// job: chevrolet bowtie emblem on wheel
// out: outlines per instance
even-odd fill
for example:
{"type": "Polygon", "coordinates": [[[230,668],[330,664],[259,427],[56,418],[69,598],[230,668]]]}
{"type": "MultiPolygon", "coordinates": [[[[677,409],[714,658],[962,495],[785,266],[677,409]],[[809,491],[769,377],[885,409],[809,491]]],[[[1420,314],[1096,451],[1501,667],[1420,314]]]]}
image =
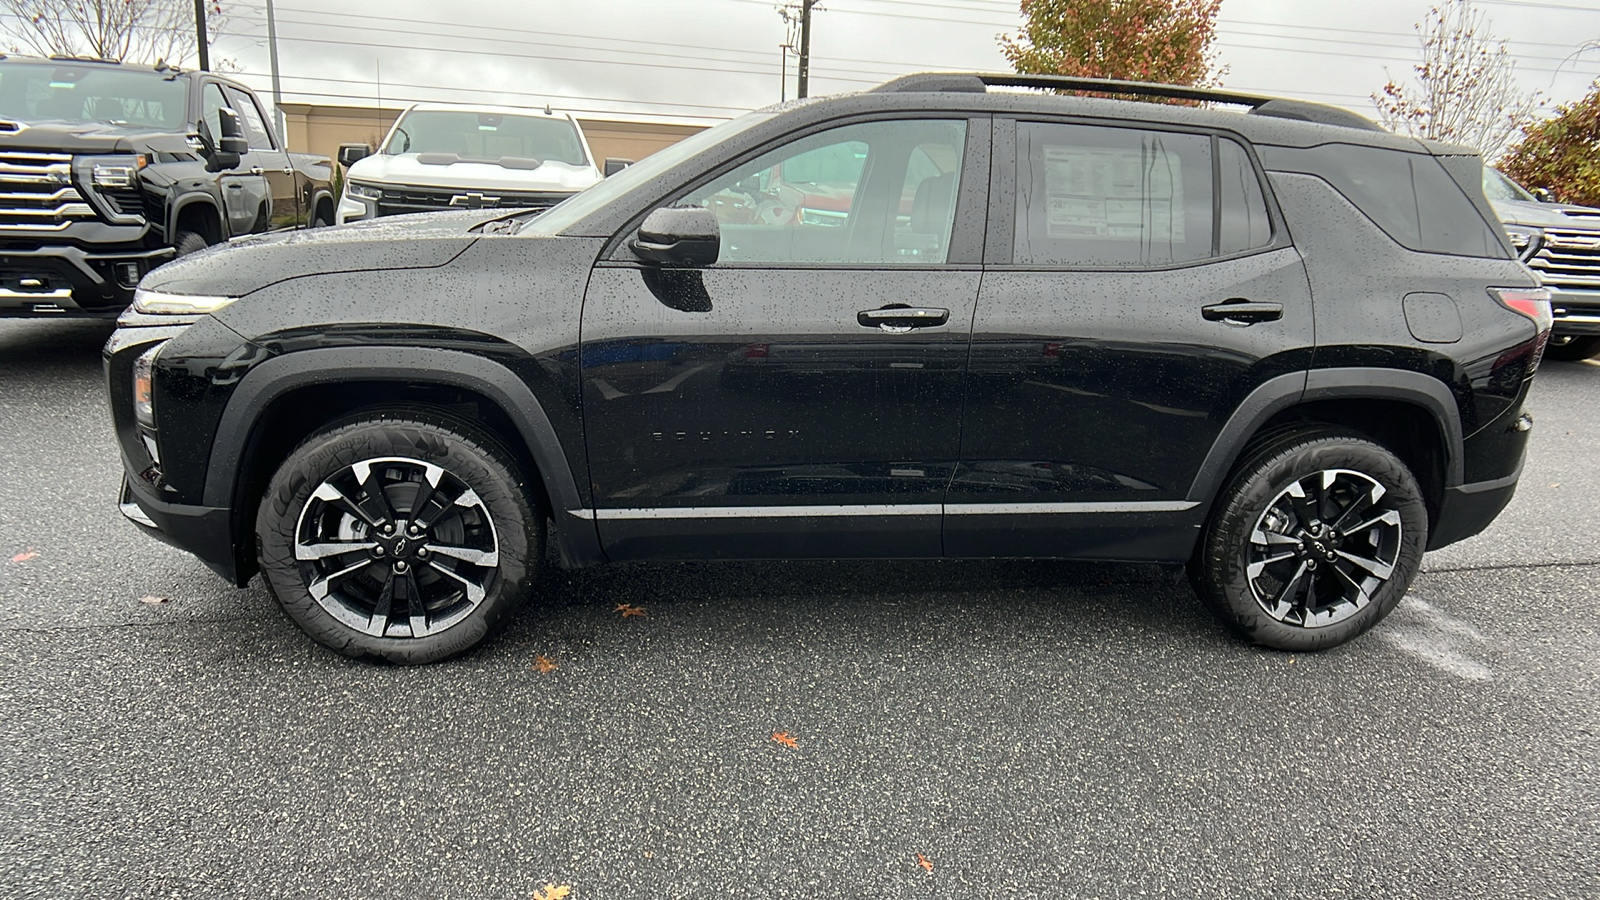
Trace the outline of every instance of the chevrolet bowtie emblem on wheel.
{"type": "Polygon", "coordinates": [[[479,192],[471,192],[464,194],[458,194],[451,197],[450,206],[455,207],[464,207],[473,209],[498,206],[501,198],[497,196],[486,195],[479,192]]]}

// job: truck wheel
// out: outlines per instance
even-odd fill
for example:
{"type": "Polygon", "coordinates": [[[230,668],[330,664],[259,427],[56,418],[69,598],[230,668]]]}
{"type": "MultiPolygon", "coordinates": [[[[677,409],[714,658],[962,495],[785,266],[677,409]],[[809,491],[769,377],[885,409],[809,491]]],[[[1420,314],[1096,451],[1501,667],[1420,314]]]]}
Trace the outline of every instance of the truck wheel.
{"type": "Polygon", "coordinates": [[[525,492],[511,455],[495,441],[464,422],[408,413],[369,413],[312,435],[290,454],[273,477],[261,502],[256,524],[258,559],[266,586],[291,619],[312,638],[341,654],[407,664],[433,663],[463,653],[506,625],[529,591],[543,553],[543,518],[525,492]]]}
{"type": "Polygon", "coordinates": [[[1255,643],[1282,650],[1307,651],[1336,646],[1372,628],[1399,603],[1417,572],[1427,539],[1427,511],[1412,473],[1396,456],[1366,439],[1331,431],[1299,432],[1285,435],[1257,450],[1245,461],[1218,503],[1190,570],[1197,592],[1224,623],[1255,643]]]}
{"type": "Polygon", "coordinates": [[[182,257],[206,249],[209,245],[203,237],[197,233],[186,231],[178,231],[173,244],[176,250],[176,257],[182,257]]]}
{"type": "Polygon", "coordinates": [[[1600,355],[1600,336],[1585,336],[1581,337],[1561,336],[1552,338],[1545,351],[1545,357],[1561,361],[1580,361],[1600,355]]]}

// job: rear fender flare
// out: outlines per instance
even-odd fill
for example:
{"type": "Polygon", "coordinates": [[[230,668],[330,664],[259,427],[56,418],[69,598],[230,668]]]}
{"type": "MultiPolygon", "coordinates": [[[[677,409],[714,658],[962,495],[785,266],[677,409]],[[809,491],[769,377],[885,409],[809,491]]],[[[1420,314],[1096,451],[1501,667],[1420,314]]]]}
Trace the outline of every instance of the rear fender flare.
{"type": "Polygon", "coordinates": [[[1435,378],[1418,372],[1394,369],[1351,367],[1320,369],[1278,376],[1261,384],[1247,396],[1222,429],[1203,462],[1185,498],[1208,508],[1249,442],[1274,415],[1296,404],[1327,399],[1377,399],[1406,401],[1429,411],[1445,438],[1445,488],[1463,483],[1463,432],[1458,403],[1447,385],[1435,378]]]}

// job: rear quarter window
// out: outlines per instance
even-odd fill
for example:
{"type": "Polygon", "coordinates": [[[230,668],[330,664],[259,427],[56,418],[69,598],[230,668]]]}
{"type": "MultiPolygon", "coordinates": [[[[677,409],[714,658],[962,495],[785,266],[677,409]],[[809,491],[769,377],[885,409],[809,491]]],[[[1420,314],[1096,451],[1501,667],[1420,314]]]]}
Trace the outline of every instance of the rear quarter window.
{"type": "Polygon", "coordinates": [[[1268,169],[1316,175],[1329,183],[1399,245],[1420,252],[1479,257],[1509,258],[1502,241],[1471,200],[1434,157],[1429,155],[1345,144],[1330,144],[1310,149],[1263,148],[1268,169]]]}

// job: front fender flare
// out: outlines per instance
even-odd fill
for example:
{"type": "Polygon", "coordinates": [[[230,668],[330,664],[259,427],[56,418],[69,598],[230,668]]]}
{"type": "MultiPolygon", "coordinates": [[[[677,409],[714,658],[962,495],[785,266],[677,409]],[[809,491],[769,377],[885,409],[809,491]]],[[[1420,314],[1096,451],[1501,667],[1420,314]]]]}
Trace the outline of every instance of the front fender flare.
{"type": "Polygon", "coordinates": [[[336,381],[388,381],[444,385],[477,392],[498,406],[514,424],[534,462],[551,503],[563,560],[572,565],[586,565],[603,560],[594,521],[573,514],[584,507],[577,483],[554,426],[528,385],[509,369],[493,360],[461,351],[416,347],[372,346],[307,349],[271,358],[250,370],[233,393],[219,421],[209,458],[203,496],[206,506],[235,507],[240,467],[254,425],[272,402],[293,389],[336,381]]]}

